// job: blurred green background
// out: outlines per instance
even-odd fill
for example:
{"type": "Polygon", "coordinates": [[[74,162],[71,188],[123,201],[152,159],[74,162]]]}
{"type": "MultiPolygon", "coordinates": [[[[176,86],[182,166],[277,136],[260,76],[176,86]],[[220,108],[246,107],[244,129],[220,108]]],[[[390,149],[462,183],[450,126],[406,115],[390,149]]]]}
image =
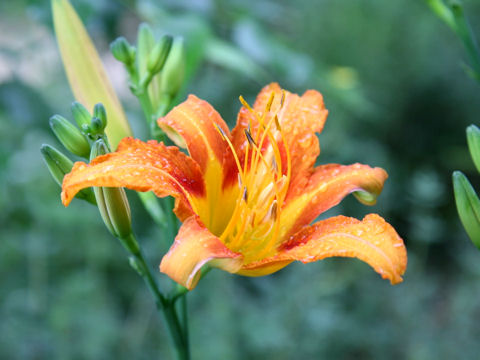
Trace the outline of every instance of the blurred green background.
{"type": "MultiPolygon", "coordinates": [[[[406,243],[410,262],[403,283],[393,288],[359,260],[331,259],[306,265],[294,264],[271,276],[249,279],[213,270],[188,297],[193,359],[478,359],[480,352],[480,254],[468,240],[456,214],[451,185],[452,170],[463,170],[478,189],[480,184],[466,147],[465,126],[479,122],[480,86],[466,76],[460,64],[466,57],[459,41],[422,1],[346,0],[246,0],[73,0],[105,63],[138,137],[146,138],[139,105],[129,93],[123,68],[108,52],[108,44],[121,34],[134,43],[139,22],[148,21],[159,35],[167,32],[185,37],[188,48],[188,82],[181,97],[191,92],[213,104],[231,125],[236,121],[240,93],[251,102],[263,85],[275,80],[287,89],[300,93],[311,87],[322,91],[330,115],[320,139],[322,150],[319,162],[362,163],[386,168],[390,176],[376,206],[367,208],[350,198],[324,216],[340,214],[361,218],[368,212],[378,212],[394,225],[406,243]]],[[[42,142],[59,146],[48,129],[48,118],[56,112],[68,117],[72,99],[53,34],[49,2],[44,0],[1,1],[0,6],[0,359],[167,359],[173,357],[163,323],[145,286],[128,265],[123,248],[108,234],[95,208],[77,200],[66,210],[60,203],[59,190],[42,162],[39,149],[42,142]]],[[[162,232],[154,226],[134,195],[130,193],[135,227],[154,269],[168,246],[162,242],[162,232]]],[[[463,2],[475,34],[480,34],[480,2],[473,0],[463,2]]],[[[170,286],[169,280],[159,274],[164,287],[170,286]]]]}

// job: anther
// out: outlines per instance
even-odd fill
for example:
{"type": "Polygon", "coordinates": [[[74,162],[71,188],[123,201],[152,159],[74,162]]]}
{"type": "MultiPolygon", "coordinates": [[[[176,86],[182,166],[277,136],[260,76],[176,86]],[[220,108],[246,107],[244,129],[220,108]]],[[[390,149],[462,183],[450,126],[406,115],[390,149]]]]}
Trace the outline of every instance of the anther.
{"type": "Polygon", "coordinates": [[[242,197],[242,198],[246,203],[248,200],[248,196],[247,187],[245,187],[244,190],[242,197]]]}
{"type": "Polygon", "coordinates": [[[275,114],[274,118],[275,124],[277,128],[278,131],[282,130],[281,129],[279,120],[277,115],[275,114]]]}
{"type": "Polygon", "coordinates": [[[266,112],[270,111],[275,95],[275,94],[276,93],[272,92],[268,101],[266,105],[266,112]]]}
{"type": "Polygon", "coordinates": [[[277,202],[278,201],[274,200],[269,211],[269,217],[275,221],[277,217],[277,202]]]}
{"type": "Polygon", "coordinates": [[[244,131],[247,139],[251,146],[256,147],[256,144],[254,140],[249,131],[245,129],[244,131]]]}
{"type": "Polygon", "coordinates": [[[285,90],[282,90],[282,95],[280,103],[280,109],[283,108],[284,103],[285,99],[285,90]]]}
{"type": "Polygon", "coordinates": [[[227,139],[227,136],[223,129],[216,123],[214,123],[214,124],[219,132],[220,132],[221,136],[225,139],[227,139]]]}
{"type": "Polygon", "coordinates": [[[276,174],[278,171],[278,167],[275,157],[273,157],[272,160],[271,165],[272,169],[276,174]]]}

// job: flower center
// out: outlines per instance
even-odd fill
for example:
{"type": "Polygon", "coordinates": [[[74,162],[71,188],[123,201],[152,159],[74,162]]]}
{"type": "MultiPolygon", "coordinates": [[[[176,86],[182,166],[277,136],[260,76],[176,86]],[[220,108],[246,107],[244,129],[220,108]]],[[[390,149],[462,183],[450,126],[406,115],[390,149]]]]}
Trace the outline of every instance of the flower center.
{"type": "Polygon", "coordinates": [[[236,161],[238,172],[238,192],[234,209],[231,217],[220,238],[230,250],[243,254],[245,263],[257,260],[274,253],[274,245],[280,229],[279,212],[281,211],[290,181],[290,155],[278,117],[278,113],[283,107],[284,94],[275,112],[271,111],[275,95],[272,93],[263,113],[257,113],[240,96],[240,101],[251,113],[249,125],[245,132],[246,141],[245,152],[242,164],[233,146],[226,136],[222,134],[229,145],[236,161]],[[255,129],[252,123],[252,118],[256,120],[255,129]]]}

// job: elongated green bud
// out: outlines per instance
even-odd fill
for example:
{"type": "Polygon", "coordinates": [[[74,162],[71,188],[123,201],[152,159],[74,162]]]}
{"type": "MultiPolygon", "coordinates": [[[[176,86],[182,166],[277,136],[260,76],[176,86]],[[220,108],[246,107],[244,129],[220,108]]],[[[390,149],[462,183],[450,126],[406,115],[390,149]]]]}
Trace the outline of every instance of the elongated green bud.
{"type": "Polygon", "coordinates": [[[173,39],[170,35],[165,35],[159,42],[155,44],[149,55],[147,65],[147,69],[151,74],[155,74],[159,72],[163,67],[170,51],[172,45],[173,39]]]}
{"type": "Polygon", "coordinates": [[[76,155],[83,157],[88,158],[90,152],[90,148],[89,144],[87,140],[80,130],[63,117],[59,115],[55,115],[50,118],[50,126],[52,130],[58,139],[67,150],[76,155]]]}
{"type": "Polygon", "coordinates": [[[104,130],[107,124],[107,116],[105,108],[102,103],[98,103],[94,106],[93,117],[100,119],[104,130]]]}
{"type": "Polygon", "coordinates": [[[457,209],[459,216],[464,227],[472,242],[480,249],[480,201],[475,191],[464,174],[459,171],[455,171],[452,176],[453,180],[454,192],[457,209]]]}
{"type": "Polygon", "coordinates": [[[65,175],[70,172],[73,166],[73,162],[69,158],[59,151],[53,147],[47,144],[43,144],[40,149],[41,153],[51,175],[58,185],[62,186],[63,179],[65,175]]]}
{"type": "Polygon", "coordinates": [[[89,126],[91,121],[91,117],[92,117],[89,111],[80,103],[76,101],[74,101],[71,106],[71,111],[74,118],[78,126],[82,129],[83,129],[85,125],[89,126]]]}
{"type": "Polygon", "coordinates": [[[110,44],[110,48],[111,52],[116,59],[121,62],[127,65],[133,64],[135,60],[135,48],[129,44],[129,42],[123,37],[119,37],[110,44]]]}
{"type": "MultiPolygon", "coordinates": [[[[136,253],[139,251],[139,246],[132,234],[130,208],[124,188],[108,187],[94,187],[94,191],[100,213],[105,224],[108,229],[113,235],[121,240],[122,244],[129,252],[136,253]]],[[[99,139],[93,144],[91,152],[91,159],[109,152],[108,148],[103,139],[99,139]]]]}
{"type": "Polygon", "coordinates": [[[176,37],[173,41],[173,43],[166,61],[163,67],[161,75],[161,91],[170,95],[172,98],[176,96],[184,81],[185,75],[186,57],[184,43],[183,39],[180,37],[176,37]]]}
{"type": "Polygon", "coordinates": [[[480,172],[480,130],[477,126],[473,125],[471,125],[466,129],[467,137],[467,141],[470,153],[473,161],[478,171],[480,172]]]}
{"type": "MultiPolygon", "coordinates": [[[[47,144],[43,144],[40,149],[44,160],[50,173],[57,184],[61,187],[65,175],[70,172],[73,166],[73,162],[67,157],[62,153],[53,147],[47,144]]],[[[80,191],[76,196],[76,197],[80,199],[85,200],[95,205],[96,204],[95,197],[92,190],[89,188],[80,191]]]]}
{"type": "Polygon", "coordinates": [[[141,23],[138,30],[137,43],[137,49],[136,56],[138,72],[138,75],[140,79],[145,77],[147,72],[147,64],[149,55],[155,44],[155,41],[151,27],[145,23],[141,23]]]}

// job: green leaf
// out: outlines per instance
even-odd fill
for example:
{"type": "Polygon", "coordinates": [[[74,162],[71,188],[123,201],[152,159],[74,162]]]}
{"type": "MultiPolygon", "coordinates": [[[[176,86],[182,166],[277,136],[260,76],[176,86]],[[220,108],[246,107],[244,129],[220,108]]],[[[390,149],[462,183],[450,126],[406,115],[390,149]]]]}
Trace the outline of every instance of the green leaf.
{"type": "Polygon", "coordinates": [[[76,99],[81,103],[92,109],[96,103],[101,102],[106,108],[110,121],[105,130],[111,144],[115,149],[121,139],[133,135],[120,102],[109,80],[96,50],[80,19],[68,0],[52,0],[53,21],[56,35],[63,62],[71,88],[76,99]]]}
{"type": "Polygon", "coordinates": [[[452,176],[453,180],[454,193],[456,202],[457,209],[461,221],[472,242],[480,249],[480,201],[474,189],[464,174],[459,171],[455,171],[452,176]]]}

